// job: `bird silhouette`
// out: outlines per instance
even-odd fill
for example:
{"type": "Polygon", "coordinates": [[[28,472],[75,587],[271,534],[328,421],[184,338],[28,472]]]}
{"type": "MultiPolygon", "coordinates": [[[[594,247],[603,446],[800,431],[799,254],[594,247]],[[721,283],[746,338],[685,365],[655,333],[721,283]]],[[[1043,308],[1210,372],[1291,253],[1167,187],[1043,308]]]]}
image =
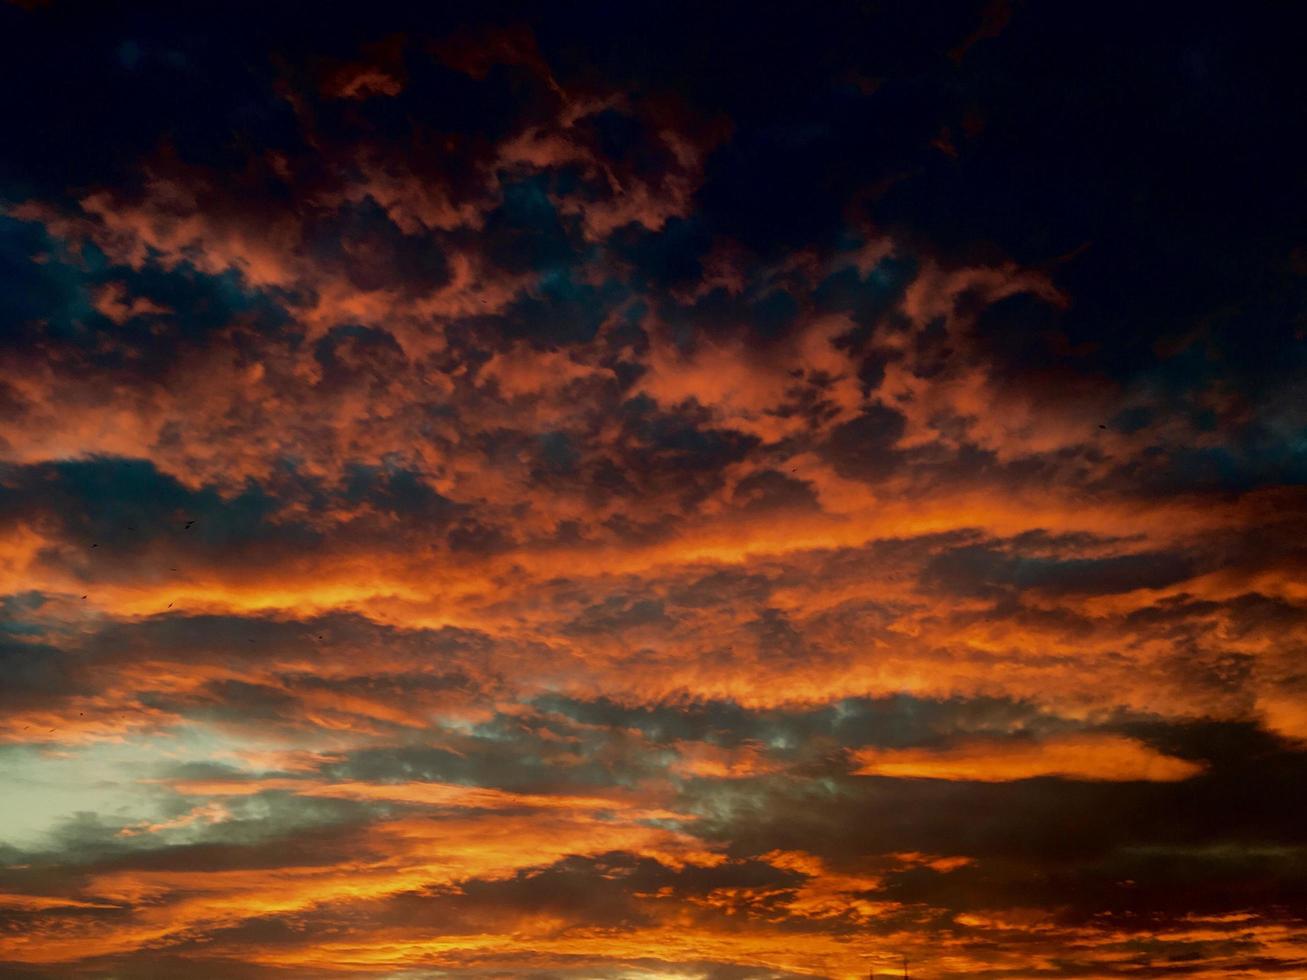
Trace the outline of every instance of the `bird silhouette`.
{"type": "Polygon", "coordinates": [[[196,522],[196,520],[187,520],[184,526],[184,530],[189,530],[196,522]]]}

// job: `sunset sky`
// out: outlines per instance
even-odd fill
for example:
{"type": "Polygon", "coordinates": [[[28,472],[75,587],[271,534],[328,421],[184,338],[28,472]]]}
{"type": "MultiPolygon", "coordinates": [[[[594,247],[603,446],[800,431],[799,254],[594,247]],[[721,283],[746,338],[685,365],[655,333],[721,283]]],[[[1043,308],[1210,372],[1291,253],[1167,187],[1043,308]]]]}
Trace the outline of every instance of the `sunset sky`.
{"type": "Polygon", "coordinates": [[[849,980],[911,971],[913,978],[1307,977],[1307,110],[1301,5],[1047,2],[569,3],[0,3],[0,977],[33,980],[849,980]]]}

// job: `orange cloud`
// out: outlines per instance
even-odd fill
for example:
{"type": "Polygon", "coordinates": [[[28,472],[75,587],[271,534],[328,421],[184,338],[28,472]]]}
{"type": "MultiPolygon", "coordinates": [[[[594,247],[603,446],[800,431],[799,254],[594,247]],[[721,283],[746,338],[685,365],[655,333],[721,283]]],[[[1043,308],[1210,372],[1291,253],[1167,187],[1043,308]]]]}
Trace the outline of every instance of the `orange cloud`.
{"type": "Polygon", "coordinates": [[[1133,739],[1111,735],[1081,734],[1053,737],[1041,740],[972,741],[937,750],[922,748],[892,749],[862,748],[852,752],[856,774],[887,777],[1000,782],[1049,776],[1092,781],[1136,781],[1169,782],[1191,778],[1204,770],[1200,764],[1161,753],[1133,739]]]}
{"type": "Polygon", "coordinates": [[[765,751],[758,744],[746,744],[732,749],[701,742],[681,742],[676,745],[678,756],[670,771],[689,777],[712,778],[742,778],[764,775],[780,771],[781,766],[766,757],[765,751]]]}

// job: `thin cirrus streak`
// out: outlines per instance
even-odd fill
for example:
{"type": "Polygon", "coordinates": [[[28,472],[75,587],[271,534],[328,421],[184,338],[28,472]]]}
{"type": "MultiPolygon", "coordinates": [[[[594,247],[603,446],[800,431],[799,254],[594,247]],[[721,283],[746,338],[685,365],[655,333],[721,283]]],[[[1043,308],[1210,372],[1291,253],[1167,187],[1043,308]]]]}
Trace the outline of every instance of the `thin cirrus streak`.
{"type": "Polygon", "coordinates": [[[923,977],[1294,976],[1307,970],[1307,710],[1307,428],[1304,248],[1296,10],[1270,6],[1218,19],[1205,11],[969,2],[921,10],[840,5],[356,7],[103,8],[60,1],[0,4],[7,143],[0,160],[0,974],[39,979],[841,978],[911,971],[923,977]]]}

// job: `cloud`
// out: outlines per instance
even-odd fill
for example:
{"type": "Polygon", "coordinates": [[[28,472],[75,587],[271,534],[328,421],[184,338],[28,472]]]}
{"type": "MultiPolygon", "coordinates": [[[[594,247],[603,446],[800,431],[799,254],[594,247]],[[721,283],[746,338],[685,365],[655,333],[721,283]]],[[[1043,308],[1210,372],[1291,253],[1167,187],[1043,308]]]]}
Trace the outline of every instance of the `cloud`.
{"type": "Polygon", "coordinates": [[[840,977],[892,970],[901,952],[927,976],[1266,975],[1300,970],[1307,890],[1304,837],[1307,465],[1300,176],[1287,135],[1301,130],[1292,18],[1262,10],[1229,22],[1147,9],[1123,18],[969,0],[945,9],[843,5],[558,6],[248,8],[198,29],[192,10],[0,5],[6,148],[0,170],[0,793],[19,802],[0,815],[0,972],[41,978],[504,977],[840,977]]]}
{"type": "Polygon", "coordinates": [[[1162,754],[1135,740],[1109,735],[1076,735],[1031,742],[966,742],[940,749],[858,749],[852,753],[858,775],[995,782],[1050,776],[1062,778],[1101,781],[1171,781],[1189,778],[1202,772],[1202,765],[1162,754]]]}

